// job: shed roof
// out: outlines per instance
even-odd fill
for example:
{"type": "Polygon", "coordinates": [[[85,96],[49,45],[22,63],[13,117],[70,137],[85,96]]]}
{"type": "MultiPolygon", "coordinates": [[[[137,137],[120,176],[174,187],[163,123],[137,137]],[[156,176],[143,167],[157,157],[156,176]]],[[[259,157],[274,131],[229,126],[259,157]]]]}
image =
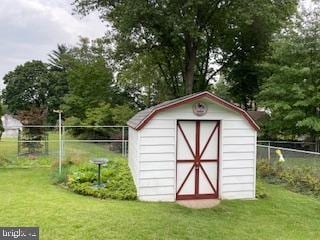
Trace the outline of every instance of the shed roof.
{"type": "Polygon", "coordinates": [[[259,130],[259,127],[246,111],[223,99],[211,93],[211,92],[206,91],[204,92],[196,93],[192,94],[179,98],[167,101],[146,109],[139,112],[134,116],[127,122],[128,126],[136,130],[140,130],[158,113],[164,111],[168,109],[174,108],[187,103],[206,97],[213,102],[223,106],[233,111],[240,113],[248,122],[255,130],[259,130]]]}

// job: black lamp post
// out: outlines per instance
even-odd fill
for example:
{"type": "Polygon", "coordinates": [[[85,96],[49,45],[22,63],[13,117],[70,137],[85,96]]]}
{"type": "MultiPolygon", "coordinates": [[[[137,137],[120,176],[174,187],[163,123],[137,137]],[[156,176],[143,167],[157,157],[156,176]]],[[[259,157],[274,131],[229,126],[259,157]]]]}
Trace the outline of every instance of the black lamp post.
{"type": "Polygon", "coordinates": [[[97,172],[98,181],[97,188],[104,187],[103,183],[102,185],[101,182],[101,167],[102,165],[106,165],[108,161],[108,159],[106,158],[95,158],[97,159],[92,159],[91,161],[92,163],[97,165],[98,167],[98,174],[97,172]]]}

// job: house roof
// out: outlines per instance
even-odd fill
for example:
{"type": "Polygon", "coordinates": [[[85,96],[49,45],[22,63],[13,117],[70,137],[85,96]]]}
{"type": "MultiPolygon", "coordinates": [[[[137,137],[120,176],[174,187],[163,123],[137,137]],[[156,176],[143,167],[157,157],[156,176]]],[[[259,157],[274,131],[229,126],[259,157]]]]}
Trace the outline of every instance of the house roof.
{"type": "Polygon", "coordinates": [[[257,123],[260,123],[265,121],[271,117],[264,111],[248,111],[248,113],[253,120],[257,123]]]}
{"type": "Polygon", "coordinates": [[[244,110],[238,107],[231,103],[226,101],[210,92],[206,91],[204,92],[196,93],[192,94],[179,98],[167,101],[146,109],[139,112],[134,116],[127,122],[128,126],[136,130],[140,130],[157,114],[168,109],[174,108],[201,98],[206,97],[212,101],[229,109],[236,112],[240,113],[248,122],[255,130],[259,130],[259,127],[249,114],[244,110]]]}

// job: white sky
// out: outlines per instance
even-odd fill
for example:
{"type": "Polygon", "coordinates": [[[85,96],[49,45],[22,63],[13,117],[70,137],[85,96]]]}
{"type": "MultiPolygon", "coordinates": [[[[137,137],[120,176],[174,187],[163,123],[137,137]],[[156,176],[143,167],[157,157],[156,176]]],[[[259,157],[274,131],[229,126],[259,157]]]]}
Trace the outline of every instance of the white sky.
{"type": "MultiPolygon", "coordinates": [[[[73,45],[77,43],[79,35],[92,39],[103,36],[105,32],[106,28],[96,14],[92,14],[82,19],[77,15],[72,15],[72,8],[71,4],[72,0],[1,0],[0,9],[0,89],[4,88],[3,87],[2,77],[9,71],[14,69],[17,65],[33,59],[46,61],[49,53],[56,48],[58,43],[63,43],[69,45],[73,45]]],[[[311,0],[302,0],[304,6],[311,7],[311,0]]]]}
{"type": "Polygon", "coordinates": [[[87,17],[81,18],[77,15],[72,15],[72,8],[71,4],[72,0],[1,0],[0,11],[0,88],[3,88],[2,77],[9,71],[14,69],[17,65],[33,59],[46,61],[48,53],[55,49],[58,43],[63,43],[69,45],[73,45],[77,43],[80,35],[92,39],[103,36],[106,28],[96,14],[91,15],[87,17]]]}

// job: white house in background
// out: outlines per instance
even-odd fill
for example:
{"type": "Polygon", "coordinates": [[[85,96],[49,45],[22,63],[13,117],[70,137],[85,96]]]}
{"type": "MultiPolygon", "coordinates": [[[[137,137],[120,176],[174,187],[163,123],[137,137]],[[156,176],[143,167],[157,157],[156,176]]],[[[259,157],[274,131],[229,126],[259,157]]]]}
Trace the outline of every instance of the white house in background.
{"type": "Polygon", "coordinates": [[[202,92],[165,102],[144,110],[138,113],[128,121],[129,131],[129,164],[137,190],[139,200],[149,201],[173,201],[187,199],[209,199],[213,198],[226,199],[255,199],[256,173],[256,142],[258,126],[250,116],[244,110],[208,92],[202,92]]]}
{"type": "Polygon", "coordinates": [[[18,120],[11,115],[7,114],[6,114],[1,117],[1,118],[3,125],[4,131],[2,135],[2,137],[17,137],[18,135],[19,129],[21,130],[23,126],[23,124],[18,120]]]}

